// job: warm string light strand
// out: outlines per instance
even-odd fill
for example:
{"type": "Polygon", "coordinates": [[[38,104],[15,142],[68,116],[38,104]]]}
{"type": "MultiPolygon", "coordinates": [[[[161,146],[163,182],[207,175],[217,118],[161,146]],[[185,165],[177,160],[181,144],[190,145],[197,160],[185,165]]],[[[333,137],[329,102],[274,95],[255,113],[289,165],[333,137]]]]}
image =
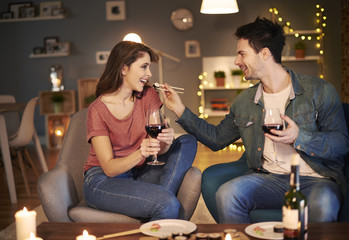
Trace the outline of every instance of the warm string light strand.
{"type": "Polygon", "coordinates": [[[326,22],[327,18],[324,13],[325,13],[325,9],[318,4],[316,6],[316,15],[315,13],[316,18],[317,28],[312,32],[311,33],[313,34],[308,34],[309,32],[308,31],[305,33],[301,31],[294,30],[294,29],[289,21],[285,21],[284,19],[276,8],[270,8],[269,11],[272,15],[272,20],[280,22],[280,24],[284,25],[284,30],[286,34],[293,35],[297,38],[299,38],[303,40],[312,40],[312,36],[316,35],[316,41],[315,46],[320,56],[321,65],[320,63],[321,69],[319,78],[324,78],[323,71],[323,64],[322,64],[324,52],[323,43],[323,39],[325,35],[324,30],[326,26],[326,22]]]}

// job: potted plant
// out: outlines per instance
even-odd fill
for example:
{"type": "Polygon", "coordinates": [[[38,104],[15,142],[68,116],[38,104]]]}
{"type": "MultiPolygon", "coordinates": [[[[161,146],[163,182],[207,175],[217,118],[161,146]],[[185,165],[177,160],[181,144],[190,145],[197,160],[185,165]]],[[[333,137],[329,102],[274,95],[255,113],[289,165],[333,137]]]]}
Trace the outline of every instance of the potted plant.
{"type": "Polygon", "coordinates": [[[65,99],[62,93],[58,92],[54,92],[51,97],[52,98],[50,98],[53,103],[54,111],[56,113],[61,113],[63,108],[63,104],[65,100],[65,99]]]}
{"type": "Polygon", "coordinates": [[[306,45],[304,41],[300,40],[294,44],[295,53],[295,57],[298,58],[304,58],[305,56],[306,45]]]}
{"type": "Polygon", "coordinates": [[[214,76],[216,80],[216,86],[224,86],[225,84],[225,72],[223,71],[215,71],[214,74],[214,76]]]}
{"type": "Polygon", "coordinates": [[[90,95],[85,97],[85,103],[87,106],[93,102],[96,98],[94,94],[92,94],[90,95]]]}
{"type": "Polygon", "coordinates": [[[233,78],[233,83],[234,87],[240,87],[241,83],[241,82],[243,79],[243,71],[240,69],[234,69],[236,70],[232,70],[231,73],[231,74],[233,78]]]}

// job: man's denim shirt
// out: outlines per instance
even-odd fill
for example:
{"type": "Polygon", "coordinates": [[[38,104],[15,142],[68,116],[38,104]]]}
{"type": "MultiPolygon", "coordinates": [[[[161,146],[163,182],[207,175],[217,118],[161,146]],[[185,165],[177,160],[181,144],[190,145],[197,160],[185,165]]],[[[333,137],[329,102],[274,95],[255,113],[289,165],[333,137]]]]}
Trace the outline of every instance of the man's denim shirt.
{"type": "MultiPolygon", "coordinates": [[[[291,74],[292,85],[290,97],[286,104],[285,114],[295,121],[299,128],[299,134],[293,145],[296,150],[310,167],[320,175],[334,179],[341,187],[343,193],[348,189],[348,185],[343,174],[344,156],[349,150],[349,141],[347,129],[341,102],[339,97],[336,91],[332,85],[322,79],[295,73],[292,70],[285,68],[291,74]]],[[[187,108],[182,115],[177,121],[188,133],[192,134],[202,143],[215,151],[222,149],[241,138],[245,147],[245,155],[249,168],[256,172],[268,172],[262,168],[261,161],[264,147],[265,137],[262,128],[262,119],[264,108],[262,93],[262,84],[260,83],[252,87],[247,89],[238,95],[230,108],[230,112],[225,117],[216,127],[199,118],[187,108]]]]}

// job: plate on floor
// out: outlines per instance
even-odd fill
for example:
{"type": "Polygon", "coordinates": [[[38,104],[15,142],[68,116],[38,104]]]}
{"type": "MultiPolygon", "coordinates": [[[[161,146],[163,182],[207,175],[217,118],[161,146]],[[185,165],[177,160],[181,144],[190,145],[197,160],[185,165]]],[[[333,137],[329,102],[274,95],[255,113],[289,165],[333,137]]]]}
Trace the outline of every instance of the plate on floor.
{"type": "Polygon", "coordinates": [[[141,225],[140,229],[141,229],[143,234],[150,236],[159,237],[167,237],[172,235],[172,233],[191,233],[195,231],[197,227],[196,224],[193,223],[189,221],[176,219],[166,219],[162,220],[158,220],[149,222],[142,225],[141,225]],[[161,225],[159,226],[161,227],[157,230],[148,230],[155,224],[161,225]]]}
{"type": "Polygon", "coordinates": [[[271,239],[276,240],[283,239],[283,233],[275,233],[274,230],[274,226],[278,224],[282,224],[282,222],[261,222],[259,223],[251,224],[245,228],[245,232],[249,235],[256,238],[263,239],[271,239]]]}

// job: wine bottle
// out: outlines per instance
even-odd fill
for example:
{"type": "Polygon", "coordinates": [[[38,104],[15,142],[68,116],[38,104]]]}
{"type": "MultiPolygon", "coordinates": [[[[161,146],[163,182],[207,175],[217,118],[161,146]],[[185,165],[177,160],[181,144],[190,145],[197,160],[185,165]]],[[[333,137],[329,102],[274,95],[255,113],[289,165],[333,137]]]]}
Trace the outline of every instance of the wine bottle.
{"type": "Polygon", "coordinates": [[[308,222],[308,210],[306,198],[300,191],[299,172],[299,159],[295,154],[292,159],[291,167],[290,180],[290,189],[285,193],[284,200],[284,204],[282,210],[282,216],[284,228],[284,240],[307,240],[308,222]]]}

